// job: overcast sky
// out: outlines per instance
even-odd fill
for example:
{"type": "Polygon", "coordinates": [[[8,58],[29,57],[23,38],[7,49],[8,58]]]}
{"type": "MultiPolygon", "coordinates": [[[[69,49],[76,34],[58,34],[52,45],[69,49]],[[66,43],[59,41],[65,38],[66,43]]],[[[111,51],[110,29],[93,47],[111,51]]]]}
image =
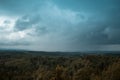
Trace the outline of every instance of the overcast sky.
{"type": "Polygon", "coordinates": [[[111,51],[115,50],[116,51],[120,50],[120,0],[0,0],[0,48],[13,49],[24,49],[28,50],[49,51],[80,51],[107,50],[111,51]]]}

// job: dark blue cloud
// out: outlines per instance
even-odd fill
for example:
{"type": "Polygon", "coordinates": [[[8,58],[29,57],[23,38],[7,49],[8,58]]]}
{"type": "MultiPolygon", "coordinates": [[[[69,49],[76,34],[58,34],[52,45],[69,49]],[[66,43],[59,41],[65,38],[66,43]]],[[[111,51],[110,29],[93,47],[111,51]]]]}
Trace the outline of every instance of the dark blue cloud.
{"type": "MultiPolygon", "coordinates": [[[[4,23],[6,25],[0,25],[2,30],[4,30],[0,32],[1,33],[5,35],[3,36],[0,34],[4,39],[5,40],[10,39],[14,45],[19,45],[23,43],[35,44],[44,45],[48,48],[47,45],[52,44],[56,47],[59,45],[66,47],[66,49],[79,48],[87,46],[89,49],[88,45],[95,45],[99,46],[104,45],[120,45],[120,36],[119,38],[120,30],[120,1],[118,0],[75,0],[77,1],[71,0],[67,0],[63,1],[59,0],[43,0],[45,1],[39,0],[18,0],[20,1],[12,0],[11,1],[5,0],[0,0],[0,11],[1,15],[0,16],[14,16],[18,18],[15,20],[13,28],[10,28],[11,31],[6,30],[8,29],[3,29],[4,26],[12,23],[8,20],[5,20],[4,23]],[[17,40],[19,41],[17,35],[22,37],[19,39],[26,39],[19,43],[15,41],[17,40]],[[32,39],[33,37],[33,42],[29,41],[31,37],[32,39]],[[11,40],[11,36],[16,38],[18,39],[12,39],[11,40]],[[10,36],[4,37],[5,36],[9,34],[10,32],[10,36]],[[15,34],[16,32],[17,34],[16,36],[15,34]]],[[[2,44],[2,39],[1,42],[2,44]]]]}
{"type": "Polygon", "coordinates": [[[38,24],[39,23],[41,19],[39,15],[31,16],[33,15],[26,15],[24,16],[23,16],[16,21],[15,28],[19,30],[23,30],[29,28],[30,28],[36,24],[38,24]]]}

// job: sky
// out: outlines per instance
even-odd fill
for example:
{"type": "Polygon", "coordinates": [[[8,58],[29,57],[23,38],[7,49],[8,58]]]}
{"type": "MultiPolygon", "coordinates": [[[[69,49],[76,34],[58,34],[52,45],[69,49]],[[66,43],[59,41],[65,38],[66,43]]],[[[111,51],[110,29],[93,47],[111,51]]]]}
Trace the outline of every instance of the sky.
{"type": "Polygon", "coordinates": [[[97,51],[99,50],[104,51],[102,50],[111,51],[120,51],[120,0],[0,0],[0,48],[11,49],[22,49],[26,50],[45,51],[97,51]]]}

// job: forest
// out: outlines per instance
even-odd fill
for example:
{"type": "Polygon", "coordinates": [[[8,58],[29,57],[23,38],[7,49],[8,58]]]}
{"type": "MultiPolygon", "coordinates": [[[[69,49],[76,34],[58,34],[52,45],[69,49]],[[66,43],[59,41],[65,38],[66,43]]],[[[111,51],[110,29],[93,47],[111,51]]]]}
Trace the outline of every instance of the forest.
{"type": "Polygon", "coordinates": [[[120,54],[116,54],[116,56],[114,53],[110,54],[89,54],[75,53],[66,53],[54,52],[56,53],[48,52],[43,52],[17,51],[0,51],[0,80],[120,80],[120,54]]]}

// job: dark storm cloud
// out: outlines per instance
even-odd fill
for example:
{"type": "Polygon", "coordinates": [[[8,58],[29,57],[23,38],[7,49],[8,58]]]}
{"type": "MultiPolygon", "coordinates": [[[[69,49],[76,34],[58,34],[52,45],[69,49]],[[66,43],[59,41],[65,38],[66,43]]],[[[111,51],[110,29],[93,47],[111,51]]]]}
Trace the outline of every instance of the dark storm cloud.
{"type": "MultiPolygon", "coordinates": [[[[20,44],[24,43],[23,44],[28,42],[30,45],[30,38],[32,38],[35,40],[31,43],[34,44],[38,44],[46,46],[50,44],[54,45],[56,47],[55,48],[59,45],[65,46],[70,49],[75,48],[81,48],[82,46],[86,47],[86,45],[89,49],[90,46],[87,45],[96,45],[98,45],[92,48],[94,48],[101,45],[119,45],[120,43],[120,35],[119,37],[120,31],[120,1],[118,0],[75,0],[77,1],[71,0],[67,0],[63,1],[59,0],[44,0],[46,1],[38,0],[18,0],[20,1],[12,0],[11,1],[5,0],[0,0],[0,12],[2,17],[3,13],[5,15],[9,15],[13,16],[14,15],[18,17],[16,21],[15,22],[14,29],[12,29],[10,38],[15,36],[15,40],[14,42],[13,40],[13,44],[20,45],[15,41],[18,40],[18,37],[16,37],[15,33],[18,32],[17,34],[22,38],[20,39],[27,39],[27,42],[23,40],[20,44]]],[[[6,32],[5,35],[7,35],[7,29],[4,29],[4,25],[1,25],[0,29],[3,29],[1,32],[0,33],[6,32]]],[[[3,24],[10,24],[10,22],[6,20],[3,24]]],[[[4,39],[9,39],[9,36],[6,38],[4,39]]],[[[4,37],[1,35],[0,35],[0,36],[4,37]]]]}
{"type": "Polygon", "coordinates": [[[30,15],[32,16],[26,15],[20,18],[16,21],[15,28],[19,30],[23,30],[28,28],[32,28],[31,27],[39,22],[40,22],[40,17],[38,16],[34,16],[30,15]]]}
{"type": "MultiPolygon", "coordinates": [[[[108,5],[109,3],[109,1],[106,7],[105,5],[104,8],[106,8],[104,12],[104,9],[99,11],[100,12],[95,14],[99,16],[95,16],[93,17],[93,22],[90,22],[89,28],[90,26],[92,29],[92,25],[97,26],[89,32],[88,31],[89,38],[85,39],[88,40],[85,42],[88,42],[92,44],[104,45],[105,43],[105,45],[108,44],[120,44],[120,36],[119,38],[120,30],[120,5],[119,7],[120,2],[118,0],[114,0],[118,3],[114,3],[114,2],[115,1],[112,1],[113,3],[114,4],[108,5]],[[95,18],[98,20],[94,21],[94,17],[97,17],[95,18]]],[[[89,23],[88,21],[87,23],[89,23]]]]}
{"type": "MultiPolygon", "coordinates": [[[[42,18],[41,20],[41,16],[36,14],[37,15],[27,15],[20,17],[22,18],[17,19],[17,20],[14,27],[15,29],[15,30],[19,31],[23,31],[29,29],[34,29],[36,33],[35,35],[37,36],[40,35],[48,33],[47,27],[49,26],[42,25],[43,23],[42,18]]],[[[31,34],[30,33],[30,35],[31,35],[31,34]]]]}
{"type": "MultiPolygon", "coordinates": [[[[80,31],[77,33],[79,34],[83,34],[83,36],[79,35],[77,37],[73,37],[76,38],[75,42],[76,42],[75,46],[76,45],[79,43],[81,44],[80,42],[88,44],[106,45],[109,44],[120,44],[120,36],[119,38],[120,30],[120,5],[119,7],[120,1],[118,0],[110,0],[110,3],[108,0],[104,0],[104,3],[103,0],[101,1],[100,2],[97,7],[92,8],[92,10],[90,9],[92,11],[87,10],[93,15],[92,18],[89,19],[89,21],[87,21],[83,27],[86,27],[86,29],[82,29],[87,32],[83,33],[85,32],[81,33],[79,33],[80,32],[82,31],[80,31]],[[89,26],[90,28],[90,29],[87,27],[85,26],[89,26]],[[106,3],[108,4],[105,4],[106,3]]],[[[81,26],[81,25],[82,24],[78,25],[81,26]]],[[[92,3],[94,4],[93,1],[92,3]]],[[[98,3],[97,1],[96,4],[98,3]]],[[[89,6],[88,4],[87,6],[89,6]]],[[[91,6],[90,7],[91,9],[91,6]]]]}

